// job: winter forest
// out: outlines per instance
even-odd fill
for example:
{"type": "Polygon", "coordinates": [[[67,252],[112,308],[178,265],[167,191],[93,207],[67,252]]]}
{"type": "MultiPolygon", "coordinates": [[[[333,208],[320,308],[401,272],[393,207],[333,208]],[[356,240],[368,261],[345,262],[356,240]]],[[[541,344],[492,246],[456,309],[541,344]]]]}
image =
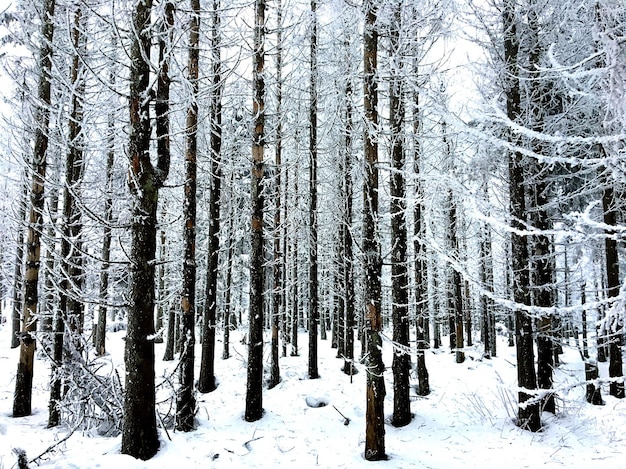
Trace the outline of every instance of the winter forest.
{"type": "Polygon", "coordinates": [[[619,0],[5,0],[0,3],[1,120],[0,141],[0,468],[288,467],[538,467],[619,467],[626,412],[623,374],[626,202],[626,4],[619,0]]]}

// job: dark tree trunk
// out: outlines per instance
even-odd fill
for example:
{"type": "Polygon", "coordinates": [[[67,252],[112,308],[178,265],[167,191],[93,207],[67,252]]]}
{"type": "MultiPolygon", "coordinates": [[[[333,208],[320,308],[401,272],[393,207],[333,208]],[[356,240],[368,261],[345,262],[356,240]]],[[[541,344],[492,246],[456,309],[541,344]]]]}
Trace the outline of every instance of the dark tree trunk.
{"type": "MultiPolygon", "coordinates": [[[[606,328],[609,357],[609,377],[612,378],[609,388],[610,395],[620,399],[625,397],[624,381],[620,379],[623,375],[622,362],[622,350],[621,352],[623,326],[621,321],[614,312],[614,318],[606,317],[607,324],[606,328]]],[[[618,255],[615,231],[608,229],[605,239],[605,263],[607,283],[607,296],[612,300],[618,297],[620,288],[618,255]]],[[[602,198],[604,215],[603,220],[606,226],[613,227],[617,225],[617,212],[613,187],[609,185],[604,189],[602,198]]]]}
{"type": "Polygon", "coordinates": [[[317,358],[317,343],[319,316],[318,294],[317,225],[317,115],[317,78],[318,74],[317,67],[317,0],[311,0],[310,6],[312,22],[311,26],[310,47],[309,122],[309,195],[310,199],[309,214],[309,227],[310,231],[309,240],[309,318],[308,376],[311,380],[319,378],[317,358]]]}
{"type": "Polygon", "coordinates": [[[365,289],[364,293],[365,307],[366,369],[367,373],[366,396],[366,413],[365,458],[371,461],[387,459],[385,451],[384,400],[386,393],[384,379],[385,366],[382,359],[382,342],[380,332],[382,328],[381,305],[381,280],[382,262],[377,228],[378,214],[378,146],[376,133],[378,125],[378,95],[376,75],[377,71],[378,33],[376,24],[377,20],[377,8],[371,0],[367,0],[364,5],[365,17],[363,47],[364,67],[363,71],[364,81],[364,106],[365,122],[364,147],[365,179],[363,187],[363,248],[365,259],[365,289]]]}
{"type": "Polygon", "coordinates": [[[22,198],[19,205],[17,234],[16,241],[16,248],[14,269],[13,286],[12,311],[11,316],[11,348],[17,348],[20,344],[19,334],[21,327],[21,317],[23,294],[24,248],[25,244],[24,239],[26,211],[28,200],[28,185],[25,179],[23,185],[22,198]]]}
{"type": "MultiPolygon", "coordinates": [[[[550,217],[547,211],[548,197],[548,188],[545,180],[548,169],[541,162],[535,162],[531,167],[535,174],[536,182],[532,188],[529,211],[533,214],[533,222],[538,233],[532,237],[533,257],[532,255],[534,304],[547,309],[554,306],[552,291],[553,277],[550,241],[546,232],[551,229],[550,217]]],[[[529,92],[530,123],[534,131],[542,132],[544,125],[544,113],[547,105],[542,102],[546,99],[543,95],[540,67],[539,22],[536,7],[532,1],[527,14],[531,47],[529,54],[529,71],[531,75],[529,86],[529,92]]],[[[554,363],[553,359],[552,322],[551,314],[545,312],[537,321],[537,383],[540,389],[551,389],[553,384],[553,373],[554,363]]],[[[554,393],[549,393],[543,400],[542,406],[545,411],[555,413],[556,408],[554,393]]],[[[532,146],[534,153],[543,154],[542,144],[533,140],[532,146]]]]}
{"type": "Polygon", "coordinates": [[[49,428],[57,426],[60,422],[60,414],[59,403],[61,399],[62,371],[63,364],[64,339],[67,321],[71,340],[69,345],[71,360],[77,360],[81,349],[82,315],[82,305],[78,299],[83,281],[82,276],[82,259],[80,241],[82,228],[80,213],[77,202],[80,192],[84,166],[82,145],[82,136],[84,80],[79,54],[83,47],[83,26],[81,9],[77,8],[74,14],[74,22],[71,33],[73,46],[76,54],[73,58],[70,74],[70,81],[72,90],[70,118],[68,124],[69,133],[68,138],[69,146],[66,160],[65,183],[63,194],[63,208],[61,248],[61,267],[62,277],[60,283],[60,305],[55,318],[48,423],[49,428]]]}
{"type": "Polygon", "coordinates": [[[167,176],[170,164],[169,154],[158,152],[157,165],[153,166],[150,157],[150,107],[152,99],[148,99],[150,83],[150,64],[144,59],[149,57],[153,32],[151,22],[152,1],[137,2],[133,17],[133,40],[130,52],[130,134],[128,150],[129,160],[129,177],[128,182],[132,200],[131,251],[126,340],[125,349],[126,380],[125,384],[124,415],[121,452],[143,460],[149,459],[158,451],[159,442],[156,424],[155,404],[154,335],[154,308],[156,241],[156,215],[159,190],[167,176]]]}
{"type": "Polygon", "coordinates": [[[342,170],[342,192],[344,212],[340,231],[341,235],[340,245],[342,252],[340,262],[342,266],[342,303],[343,309],[338,312],[343,319],[343,332],[342,330],[344,364],[343,369],[344,373],[351,374],[355,373],[354,363],[354,270],[352,229],[353,207],[353,181],[352,177],[353,159],[353,146],[352,142],[353,122],[352,84],[349,76],[345,89],[345,133],[342,170]]]}
{"type": "Polygon", "coordinates": [[[161,212],[161,227],[159,235],[159,244],[158,248],[159,256],[157,278],[157,301],[158,299],[155,323],[155,327],[157,334],[155,338],[155,343],[164,343],[163,337],[164,323],[166,311],[166,299],[168,296],[168,285],[166,285],[166,260],[167,248],[166,244],[167,240],[165,226],[163,225],[167,212],[166,208],[164,205],[161,212]]]}
{"type": "MultiPolygon", "coordinates": [[[[103,219],[104,223],[101,256],[102,260],[101,264],[99,297],[100,303],[98,310],[98,320],[96,328],[95,351],[97,355],[102,356],[106,354],[106,330],[108,309],[107,305],[108,301],[110,258],[111,250],[112,232],[111,227],[113,211],[113,168],[115,156],[115,120],[114,111],[109,114],[107,142],[108,146],[106,169],[106,194],[104,204],[104,210],[103,219]]],[[[111,71],[110,80],[111,87],[115,85],[115,73],[111,71]]]]}
{"type": "Polygon", "coordinates": [[[598,377],[598,367],[596,362],[589,359],[585,359],[585,379],[587,383],[586,386],[586,401],[594,405],[604,405],[601,392],[601,387],[597,381],[598,377]]]}
{"type": "Polygon", "coordinates": [[[54,23],[55,0],[44,0],[41,33],[42,37],[39,60],[40,71],[38,87],[38,102],[33,157],[31,163],[32,177],[30,191],[30,201],[26,248],[26,259],[24,277],[24,290],[22,310],[22,326],[20,334],[20,351],[14,391],[13,416],[18,417],[31,415],[32,397],[32,387],[34,368],[34,357],[36,345],[35,338],[32,334],[37,328],[38,287],[41,240],[40,238],[44,200],[44,184],[46,177],[46,163],[48,143],[49,111],[51,100],[51,66],[54,23]]]}
{"type": "Polygon", "coordinates": [[[281,199],[282,143],[282,2],[278,0],[277,9],[277,32],[276,85],[276,111],[277,119],[275,139],[275,164],[274,219],[273,248],[274,252],[273,269],[272,319],[271,354],[271,371],[268,385],[270,389],[276,386],[280,381],[279,354],[279,333],[282,314],[281,312],[283,291],[282,278],[282,271],[284,267],[284,259],[281,247],[282,230],[281,223],[281,199]]]}
{"type": "MultiPolygon", "coordinates": [[[[183,204],[183,244],[184,255],[182,271],[181,312],[181,333],[183,344],[179,365],[179,387],[177,392],[175,429],[186,432],[194,430],[194,419],[196,408],[194,388],[195,342],[196,288],[196,205],[197,167],[198,96],[200,13],[200,0],[190,0],[191,20],[189,31],[188,70],[188,80],[191,87],[185,132],[186,139],[184,197],[183,204]]],[[[173,25],[173,3],[166,3],[167,24],[173,25]]],[[[169,89],[169,78],[166,73],[167,69],[162,65],[163,80],[169,89]]]]}
{"type": "MultiPolygon", "coordinates": [[[[298,280],[298,265],[299,261],[298,256],[298,228],[296,225],[292,239],[293,262],[292,271],[292,297],[291,330],[292,334],[291,341],[291,356],[299,356],[298,345],[299,315],[299,288],[297,278],[298,280]]],[[[299,170],[297,162],[294,166],[293,189],[295,204],[297,208],[299,195],[298,192],[298,172],[299,170]]]]}
{"type": "MultiPolygon", "coordinates": [[[[403,131],[405,112],[403,101],[403,68],[401,64],[392,72],[390,84],[389,122],[391,142],[392,171],[390,177],[391,249],[392,311],[394,351],[392,367],[394,380],[394,402],[392,424],[397,427],[406,426],[411,420],[409,389],[410,356],[409,347],[408,294],[409,282],[407,259],[406,197],[404,170],[405,172],[405,155],[403,142],[404,136],[403,131]]],[[[394,5],[393,26],[390,32],[391,47],[390,56],[396,58],[401,57],[399,32],[401,21],[400,3],[394,5]]]]}
{"type": "MultiPolygon", "coordinates": [[[[419,91],[415,90],[413,94],[413,107],[412,112],[414,141],[413,168],[415,180],[415,202],[413,214],[413,231],[414,267],[416,318],[416,366],[418,381],[418,395],[423,396],[430,394],[429,376],[426,364],[424,350],[428,347],[429,343],[426,337],[427,327],[426,321],[428,310],[427,305],[428,301],[426,284],[427,278],[424,242],[424,234],[422,214],[424,196],[422,182],[420,178],[420,163],[422,152],[419,138],[422,130],[420,111],[420,98],[419,91]]],[[[414,75],[418,77],[418,65],[414,63],[414,75]]]]}
{"type": "Polygon", "coordinates": [[[264,77],[265,47],[265,18],[266,4],[265,0],[256,0],[255,5],[253,83],[254,94],[253,101],[253,109],[254,125],[252,146],[251,201],[252,206],[251,215],[250,284],[248,358],[245,415],[245,420],[249,422],[259,420],[263,414],[262,396],[263,378],[263,292],[264,284],[263,225],[264,205],[263,188],[265,180],[264,170],[265,124],[265,86],[264,77]]]}
{"type": "MultiPolygon", "coordinates": [[[[515,150],[509,154],[509,199],[511,219],[512,277],[513,299],[516,304],[515,315],[515,327],[518,379],[519,388],[531,390],[536,389],[537,382],[534,364],[533,335],[532,319],[524,308],[530,304],[528,262],[528,241],[526,236],[521,234],[525,228],[525,221],[527,216],[525,196],[523,155],[515,150]]],[[[517,122],[520,116],[521,104],[518,61],[519,41],[517,30],[518,19],[515,2],[511,0],[505,0],[502,11],[504,38],[504,55],[506,79],[505,88],[507,117],[513,122],[517,122]]],[[[523,404],[534,396],[520,390],[518,394],[519,400],[518,417],[520,426],[534,432],[541,428],[539,403],[523,404]]],[[[509,131],[508,138],[511,143],[518,144],[519,137],[509,131]]]]}
{"type": "Polygon", "coordinates": [[[231,328],[234,328],[235,316],[233,313],[231,304],[232,300],[233,276],[233,258],[234,244],[232,239],[234,234],[233,225],[234,211],[231,206],[228,227],[228,234],[227,261],[226,286],[224,310],[224,327],[223,348],[222,359],[226,360],[226,359],[230,358],[230,334],[231,328]]]}
{"type": "Polygon", "coordinates": [[[177,308],[175,301],[172,301],[169,305],[168,309],[168,313],[166,343],[166,347],[164,352],[163,361],[170,361],[174,360],[175,344],[177,332],[176,329],[177,316],[176,312],[177,308]]]}
{"type": "Polygon", "coordinates": [[[209,218],[207,273],[202,343],[202,355],[198,389],[202,393],[210,392],[216,389],[216,384],[214,368],[215,356],[215,341],[218,277],[220,214],[221,185],[222,107],[221,59],[219,30],[220,26],[219,1],[213,1],[211,40],[212,60],[211,124],[210,143],[211,148],[209,218]]]}
{"type": "MultiPolygon", "coordinates": [[[[452,273],[452,290],[451,294],[452,298],[451,302],[453,310],[450,316],[454,319],[450,321],[450,327],[454,329],[454,341],[455,357],[456,363],[463,363],[465,360],[464,346],[463,319],[463,301],[461,287],[461,277],[457,268],[450,266],[452,273]]],[[[457,228],[458,221],[456,201],[453,198],[451,192],[449,195],[449,218],[450,240],[451,252],[458,260],[460,257],[457,228]]]]}

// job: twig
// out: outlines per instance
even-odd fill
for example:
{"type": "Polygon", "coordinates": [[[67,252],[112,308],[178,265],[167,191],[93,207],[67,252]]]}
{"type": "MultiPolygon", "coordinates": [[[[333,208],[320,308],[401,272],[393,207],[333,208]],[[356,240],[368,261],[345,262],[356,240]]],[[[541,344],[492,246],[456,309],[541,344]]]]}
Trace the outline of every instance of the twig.
{"type": "Polygon", "coordinates": [[[75,425],[67,435],[63,438],[50,446],[40,454],[29,461],[29,463],[37,463],[37,461],[41,459],[44,455],[53,450],[58,446],[67,441],[80,426],[84,419],[84,415],[76,426],[75,425]]]}
{"type": "Polygon", "coordinates": [[[161,416],[160,411],[159,413],[157,409],[156,414],[158,417],[162,427],[164,430],[167,436],[169,441],[173,441],[172,440],[168,431],[165,425],[161,416]]]}
{"type": "Polygon", "coordinates": [[[335,405],[332,405],[335,410],[344,418],[344,425],[349,425],[350,421],[350,419],[345,416],[335,405]]]}

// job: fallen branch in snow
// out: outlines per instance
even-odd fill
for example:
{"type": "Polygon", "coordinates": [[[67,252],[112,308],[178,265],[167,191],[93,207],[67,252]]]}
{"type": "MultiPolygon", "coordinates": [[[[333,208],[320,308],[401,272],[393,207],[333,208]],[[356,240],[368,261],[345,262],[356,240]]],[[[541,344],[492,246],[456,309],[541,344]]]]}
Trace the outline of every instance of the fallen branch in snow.
{"type": "Polygon", "coordinates": [[[69,439],[80,426],[84,419],[84,415],[75,427],[74,426],[67,435],[60,440],[50,446],[40,454],[34,458],[28,461],[29,464],[34,463],[38,464],[38,461],[42,459],[44,455],[52,451],[57,447],[69,439]]]}
{"type": "Polygon", "coordinates": [[[245,442],[243,445],[250,453],[252,451],[249,445],[250,443],[260,439],[264,437],[262,436],[259,437],[253,438],[245,442]]]}
{"type": "Polygon", "coordinates": [[[344,425],[349,425],[350,421],[350,419],[345,416],[335,405],[332,405],[335,410],[344,418],[344,425]]]}

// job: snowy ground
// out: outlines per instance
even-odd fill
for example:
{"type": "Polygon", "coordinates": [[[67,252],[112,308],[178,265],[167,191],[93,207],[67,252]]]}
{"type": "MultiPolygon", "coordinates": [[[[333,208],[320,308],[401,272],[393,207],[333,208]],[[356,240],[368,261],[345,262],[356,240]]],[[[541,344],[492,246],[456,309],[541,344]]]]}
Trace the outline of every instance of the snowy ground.
{"type": "MultiPolygon", "coordinates": [[[[238,341],[239,332],[232,334],[232,357],[228,360],[216,359],[219,387],[214,393],[199,395],[198,430],[187,434],[160,429],[161,449],[152,460],[144,462],[119,454],[121,438],[95,437],[77,433],[38,462],[40,468],[107,468],[124,469],[155,468],[306,468],[310,467],[333,468],[377,467],[392,468],[531,468],[624,467],[626,402],[611,398],[604,389],[605,407],[591,406],[584,401],[584,386],[571,386],[584,380],[583,365],[576,350],[567,346],[556,376],[556,386],[560,388],[558,416],[544,415],[545,431],[533,434],[517,429],[512,420],[516,379],[514,348],[507,348],[503,340],[499,344],[499,357],[482,361],[478,350],[468,350],[466,363],[458,364],[447,350],[428,350],[426,356],[432,392],[427,398],[415,397],[412,403],[413,422],[405,428],[386,427],[386,445],[389,461],[369,462],[363,459],[364,437],[365,374],[363,370],[351,379],[340,371],[342,363],[328,341],[320,341],[319,361],[320,380],[307,380],[306,334],[300,336],[301,356],[281,358],[281,384],[264,393],[265,418],[252,424],[243,421],[246,347],[238,341]],[[310,408],[306,399],[327,401],[324,407],[310,408]],[[350,419],[348,426],[335,407],[350,419]]],[[[9,324],[0,326],[0,469],[16,467],[12,448],[23,448],[31,459],[66,435],[67,429],[46,429],[49,370],[43,360],[36,360],[33,416],[13,420],[11,413],[18,350],[9,350],[9,324]]],[[[115,364],[121,368],[123,363],[123,332],[109,334],[107,347],[115,364]]],[[[386,414],[392,414],[391,347],[386,342],[387,386],[386,414]]],[[[165,376],[174,364],[159,362],[157,376],[165,376]]],[[[163,345],[158,345],[157,358],[163,357],[163,345]]],[[[221,335],[217,345],[217,357],[221,355],[221,335]]],[[[601,377],[607,377],[607,369],[601,367],[601,377]]]]}

